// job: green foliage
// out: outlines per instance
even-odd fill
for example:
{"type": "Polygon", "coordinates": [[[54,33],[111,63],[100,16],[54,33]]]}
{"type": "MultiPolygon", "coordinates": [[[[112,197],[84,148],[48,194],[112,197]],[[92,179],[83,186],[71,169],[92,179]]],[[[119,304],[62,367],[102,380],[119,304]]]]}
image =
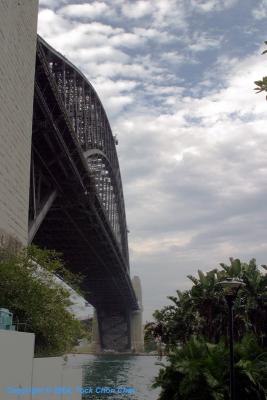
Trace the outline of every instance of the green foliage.
{"type": "Polygon", "coordinates": [[[68,270],[65,266],[62,257],[64,255],[54,250],[47,250],[41,249],[34,245],[32,245],[23,250],[23,251],[26,258],[36,263],[44,268],[45,270],[50,272],[57,276],[74,289],[79,294],[84,295],[80,288],[83,278],[81,274],[77,273],[73,273],[68,270]]]}
{"type": "Polygon", "coordinates": [[[157,349],[157,344],[155,340],[155,338],[152,332],[153,332],[153,323],[149,322],[145,324],[144,331],[144,348],[145,352],[149,352],[156,351],[157,349]]]}
{"type": "Polygon", "coordinates": [[[177,290],[177,296],[169,297],[173,304],[154,312],[155,323],[150,323],[150,331],[155,337],[159,337],[166,346],[168,353],[168,364],[160,372],[154,385],[162,388],[159,400],[209,400],[213,399],[218,400],[229,399],[229,358],[227,338],[228,316],[228,310],[223,294],[219,289],[218,282],[230,277],[234,277],[242,279],[246,285],[239,292],[234,306],[235,364],[235,373],[238,384],[236,390],[236,398],[244,400],[267,400],[267,351],[266,347],[267,331],[267,283],[266,266],[258,267],[254,258],[248,263],[243,263],[238,259],[230,258],[230,265],[220,264],[220,268],[213,269],[205,274],[199,270],[197,277],[188,276],[192,284],[191,289],[183,292],[177,290]]]}
{"type": "Polygon", "coordinates": [[[34,246],[24,249],[16,255],[6,252],[2,250],[0,254],[0,306],[7,308],[13,313],[14,320],[25,324],[27,331],[35,333],[35,351],[37,356],[46,355],[60,355],[70,350],[76,344],[78,339],[84,336],[84,331],[80,323],[67,309],[71,304],[69,292],[55,281],[53,273],[59,276],[73,286],[77,285],[77,280],[75,276],[67,271],[62,262],[59,255],[55,251],[41,250],[34,246]]]}
{"type": "MultiPolygon", "coordinates": [[[[217,344],[206,343],[205,339],[192,336],[182,348],[177,348],[169,353],[168,359],[168,363],[160,372],[153,386],[162,388],[159,400],[174,400],[178,399],[183,400],[225,400],[229,399],[229,373],[228,350],[222,340],[217,344]]],[[[236,398],[244,400],[253,400],[255,399],[266,400],[267,358],[267,354],[258,346],[256,338],[251,336],[245,336],[235,351],[235,373],[238,384],[236,388],[236,398]]]]}
{"type": "MultiPolygon", "coordinates": [[[[160,336],[162,341],[167,345],[167,348],[185,343],[191,335],[204,336],[207,341],[215,343],[219,341],[221,336],[227,336],[227,317],[228,313],[227,308],[223,294],[218,289],[218,282],[228,277],[236,277],[242,279],[246,285],[240,292],[235,303],[234,313],[235,317],[235,339],[239,340],[247,333],[255,333],[261,342],[265,343],[267,339],[267,306],[264,299],[267,299],[267,274],[263,273],[261,268],[256,265],[256,260],[252,259],[249,263],[241,263],[239,259],[235,259],[230,258],[230,265],[220,264],[220,268],[212,270],[206,273],[198,270],[198,277],[188,276],[193,284],[191,289],[183,292],[177,290],[177,296],[173,296],[169,297],[173,304],[165,307],[161,310],[155,310],[154,317],[156,322],[151,328],[155,336],[160,336]]],[[[262,268],[267,269],[263,265],[262,268]]]]}
{"type": "MultiPolygon", "coordinates": [[[[256,81],[254,82],[257,87],[254,90],[257,92],[255,93],[259,93],[263,91],[267,91],[267,77],[263,77],[262,80],[256,81]]],[[[267,50],[265,50],[261,53],[264,54],[266,54],[267,52],[267,50]]],[[[265,45],[267,45],[267,41],[264,41],[265,45]]]]}
{"type": "Polygon", "coordinates": [[[93,318],[88,318],[90,319],[82,320],[81,319],[81,324],[84,329],[84,333],[85,332],[83,337],[88,341],[90,342],[92,341],[93,329],[93,318]]]}

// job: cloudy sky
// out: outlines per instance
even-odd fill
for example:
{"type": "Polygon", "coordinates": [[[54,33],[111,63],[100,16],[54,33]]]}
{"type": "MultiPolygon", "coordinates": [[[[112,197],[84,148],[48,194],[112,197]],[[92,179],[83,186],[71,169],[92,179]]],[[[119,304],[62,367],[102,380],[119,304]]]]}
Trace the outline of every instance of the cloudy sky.
{"type": "Polygon", "coordinates": [[[267,56],[261,56],[267,36],[267,0],[107,0],[95,1],[73,0],[40,0],[38,30],[44,39],[79,67],[96,89],[107,112],[113,131],[119,138],[118,154],[123,182],[128,224],[130,231],[129,240],[131,263],[131,274],[140,276],[142,282],[145,319],[150,319],[153,310],[169,303],[166,296],[175,294],[176,288],[185,289],[190,285],[186,275],[196,273],[197,269],[207,270],[227,261],[230,256],[246,261],[253,257],[260,263],[267,263],[267,103],[263,94],[255,95],[253,82],[267,75],[267,56]]]}

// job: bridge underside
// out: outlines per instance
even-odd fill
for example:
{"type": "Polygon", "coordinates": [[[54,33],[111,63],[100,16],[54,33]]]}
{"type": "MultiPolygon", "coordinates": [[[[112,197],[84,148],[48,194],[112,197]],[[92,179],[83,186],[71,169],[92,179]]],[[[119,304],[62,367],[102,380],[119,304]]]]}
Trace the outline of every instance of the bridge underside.
{"type": "Polygon", "coordinates": [[[54,249],[62,253],[67,266],[71,271],[82,274],[84,278],[82,288],[86,294],[86,298],[96,309],[98,315],[101,347],[122,351],[130,348],[131,343],[130,332],[130,313],[138,308],[136,297],[130,279],[127,260],[118,243],[96,191],[95,179],[90,172],[81,148],[79,144],[71,123],[62,103],[55,84],[41,52],[37,52],[33,124],[30,201],[29,224],[29,243],[33,243],[45,248],[54,249]]]}

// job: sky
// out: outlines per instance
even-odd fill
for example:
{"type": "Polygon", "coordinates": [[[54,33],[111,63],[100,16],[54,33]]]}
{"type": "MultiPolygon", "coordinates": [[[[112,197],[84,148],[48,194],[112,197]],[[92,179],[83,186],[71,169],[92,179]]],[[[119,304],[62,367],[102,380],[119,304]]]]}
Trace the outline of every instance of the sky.
{"type": "Polygon", "coordinates": [[[267,0],[107,0],[95,1],[73,0],[39,0],[38,33],[50,44],[78,67],[85,75],[97,91],[107,113],[113,132],[119,139],[118,154],[123,184],[129,237],[131,276],[137,275],[141,278],[143,293],[144,320],[151,320],[152,312],[170,303],[167,297],[190,287],[187,275],[196,275],[198,269],[207,271],[229,261],[229,257],[239,258],[245,262],[254,257],[259,264],[267,263],[267,120],[267,104],[264,94],[254,94],[254,82],[267,74],[267,55],[261,55],[267,35],[267,0]]]}

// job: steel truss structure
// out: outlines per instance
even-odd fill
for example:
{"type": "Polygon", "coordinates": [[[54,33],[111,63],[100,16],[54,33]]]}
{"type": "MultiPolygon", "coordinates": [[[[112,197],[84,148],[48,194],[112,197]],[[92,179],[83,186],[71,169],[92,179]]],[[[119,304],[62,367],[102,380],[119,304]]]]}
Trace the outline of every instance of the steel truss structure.
{"type": "Polygon", "coordinates": [[[128,311],[138,309],[136,297],[130,280],[127,231],[122,185],[116,149],[116,140],[113,136],[107,116],[99,98],[93,87],[81,72],[70,62],[45,42],[42,38],[38,37],[37,47],[33,126],[30,199],[29,220],[29,241],[44,247],[55,249],[63,253],[69,268],[84,275],[83,289],[89,302],[99,310],[114,312],[125,313],[125,320],[129,320],[128,311]]]}

